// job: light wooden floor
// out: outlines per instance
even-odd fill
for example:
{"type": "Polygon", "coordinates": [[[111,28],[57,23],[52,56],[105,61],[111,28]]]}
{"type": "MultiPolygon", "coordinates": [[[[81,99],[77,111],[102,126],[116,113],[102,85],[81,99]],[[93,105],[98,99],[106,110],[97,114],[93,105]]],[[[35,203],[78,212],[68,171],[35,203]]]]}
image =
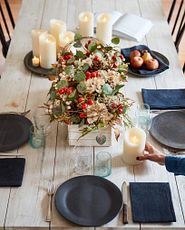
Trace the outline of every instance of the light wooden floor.
{"type": "MultiPolygon", "coordinates": [[[[13,16],[16,23],[16,20],[18,16],[22,0],[10,0],[10,6],[12,10],[13,16]]],[[[181,66],[183,66],[185,59],[185,36],[184,36],[181,42],[179,54],[179,59],[181,66]]],[[[166,17],[167,17],[172,0],[161,0],[162,2],[164,13],[166,17]]],[[[0,74],[2,73],[3,69],[3,68],[5,61],[4,57],[2,56],[2,52],[0,52],[0,74]]],[[[3,0],[0,0],[0,2],[3,2],[3,0]]],[[[1,43],[0,45],[0,51],[1,49],[1,43]]],[[[180,2],[180,0],[177,1],[180,2]]],[[[174,18],[171,19],[174,20],[174,18]]]]}

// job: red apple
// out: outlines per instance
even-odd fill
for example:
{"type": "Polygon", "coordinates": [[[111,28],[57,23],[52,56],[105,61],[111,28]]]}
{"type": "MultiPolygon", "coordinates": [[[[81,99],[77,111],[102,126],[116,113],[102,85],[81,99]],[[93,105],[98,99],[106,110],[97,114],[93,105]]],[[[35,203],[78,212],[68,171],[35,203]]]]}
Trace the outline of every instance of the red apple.
{"type": "Polygon", "coordinates": [[[130,63],[133,68],[139,68],[143,65],[143,61],[144,62],[142,58],[138,56],[136,56],[130,59],[130,63]]]}
{"type": "Polygon", "coordinates": [[[146,69],[150,70],[154,70],[159,68],[159,64],[158,60],[154,59],[150,59],[145,62],[146,68],[146,69]]]}
{"type": "Polygon", "coordinates": [[[130,52],[130,59],[136,56],[139,56],[140,58],[141,54],[139,50],[134,50],[130,52]]]}

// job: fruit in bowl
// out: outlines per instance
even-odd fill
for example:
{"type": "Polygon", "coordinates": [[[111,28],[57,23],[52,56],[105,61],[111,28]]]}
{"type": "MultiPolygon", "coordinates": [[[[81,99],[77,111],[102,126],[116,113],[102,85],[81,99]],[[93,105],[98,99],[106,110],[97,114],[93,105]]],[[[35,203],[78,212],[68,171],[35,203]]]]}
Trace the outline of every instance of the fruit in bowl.
{"type": "Polygon", "coordinates": [[[130,52],[130,59],[136,56],[140,56],[139,57],[141,56],[141,52],[138,50],[134,50],[130,52]]]}
{"type": "Polygon", "coordinates": [[[145,62],[146,68],[148,70],[154,70],[159,68],[159,63],[157,59],[151,58],[153,59],[150,59],[145,62]]]}
{"type": "Polygon", "coordinates": [[[143,65],[144,61],[143,61],[142,57],[138,56],[134,56],[136,57],[132,57],[130,60],[130,63],[132,67],[137,69],[141,67],[143,65]]]}
{"type": "Polygon", "coordinates": [[[159,64],[158,60],[154,58],[148,50],[132,50],[130,53],[129,58],[130,56],[130,64],[132,68],[138,69],[142,67],[143,69],[150,70],[154,70],[159,68],[159,64]]]}
{"type": "Polygon", "coordinates": [[[144,63],[149,60],[153,58],[149,52],[145,50],[143,53],[142,58],[144,62],[144,63]]]}

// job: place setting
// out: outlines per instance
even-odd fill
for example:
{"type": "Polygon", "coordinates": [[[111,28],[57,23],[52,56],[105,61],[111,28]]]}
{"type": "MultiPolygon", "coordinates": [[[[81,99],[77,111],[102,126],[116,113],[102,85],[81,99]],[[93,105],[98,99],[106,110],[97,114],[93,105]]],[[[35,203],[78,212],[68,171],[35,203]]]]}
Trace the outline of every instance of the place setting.
{"type": "Polygon", "coordinates": [[[177,152],[181,151],[185,149],[184,136],[185,138],[185,130],[184,126],[185,118],[185,106],[184,102],[185,96],[185,91],[182,87],[182,89],[142,89],[142,95],[144,103],[149,104],[151,110],[151,114],[154,115],[152,119],[151,126],[149,131],[152,137],[160,143],[173,151],[177,152]]]}

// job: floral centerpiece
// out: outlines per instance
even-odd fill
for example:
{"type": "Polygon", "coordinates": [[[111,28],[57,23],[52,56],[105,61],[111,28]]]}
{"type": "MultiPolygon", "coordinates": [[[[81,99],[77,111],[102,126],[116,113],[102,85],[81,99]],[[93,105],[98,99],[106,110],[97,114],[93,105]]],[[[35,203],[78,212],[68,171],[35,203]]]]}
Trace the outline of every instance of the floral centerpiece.
{"type": "MultiPolygon", "coordinates": [[[[47,104],[48,112],[51,118],[51,121],[55,120],[69,124],[78,124],[83,127],[81,131],[81,137],[92,131],[109,126],[113,127],[117,124],[129,124],[129,119],[127,114],[127,110],[130,105],[130,100],[126,98],[121,89],[122,89],[127,81],[127,64],[124,63],[124,58],[117,47],[106,46],[102,44],[94,38],[82,38],[77,35],[74,42],[61,50],[58,55],[58,62],[54,65],[55,75],[50,78],[52,81],[52,85],[49,91],[49,100],[47,104]]],[[[119,132],[115,128],[117,136],[119,136],[119,132]]],[[[117,43],[117,38],[112,41],[117,43]]]]}

